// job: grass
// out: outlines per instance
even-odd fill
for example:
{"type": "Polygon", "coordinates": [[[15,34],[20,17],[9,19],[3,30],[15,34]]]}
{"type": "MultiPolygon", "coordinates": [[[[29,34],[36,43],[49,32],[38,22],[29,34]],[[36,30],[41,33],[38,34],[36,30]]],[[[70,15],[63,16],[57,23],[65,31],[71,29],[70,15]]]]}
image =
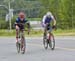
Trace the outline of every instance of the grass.
{"type": "Polygon", "coordinates": [[[75,29],[65,30],[58,29],[57,31],[54,31],[54,34],[57,36],[75,36],[75,29]]]}
{"type": "MultiPolygon", "coordinates": [[[[59,30],[53,31],[54,35],[59,36],[75,36],[75,29],[68,30],[64,30],[58,29],[59,30]]],[[[30,37],[35,37],[33,36],[38,37],[36,36],[40,37],[43,36],[43,32],[44,31],[40,30],[35,31],[37,30],[31,30],[30,35],[27,34],[27,31],[25,31],[25,36],[30,37]]],[[[15,36],[16,33],[15,30],[10,30],[12,31],[6,30],[2,29],[4,30],[0,30],[0,36],[15,36]]]]}

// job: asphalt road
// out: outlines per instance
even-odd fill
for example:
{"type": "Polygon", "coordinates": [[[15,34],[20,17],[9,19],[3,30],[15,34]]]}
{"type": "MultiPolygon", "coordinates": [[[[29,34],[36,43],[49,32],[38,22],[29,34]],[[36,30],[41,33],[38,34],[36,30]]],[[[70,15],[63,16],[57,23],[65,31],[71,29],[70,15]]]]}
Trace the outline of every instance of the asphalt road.
{"type": "Polygon", "coordinates": [[[42,42],[42,38],[41,37],[39,38],[40,37],[36,38],[26,38],[26,53],[24,54],[19,53],[21,54],[19,54],[17,53],[15,43],[15,38],[13,37],[0,37],[0,61],[75,61],[75,37],[55,37],[56,41],[56,46],[54,51],[52,51],[49,47],[46,51],[44,48],[42,42]]]}

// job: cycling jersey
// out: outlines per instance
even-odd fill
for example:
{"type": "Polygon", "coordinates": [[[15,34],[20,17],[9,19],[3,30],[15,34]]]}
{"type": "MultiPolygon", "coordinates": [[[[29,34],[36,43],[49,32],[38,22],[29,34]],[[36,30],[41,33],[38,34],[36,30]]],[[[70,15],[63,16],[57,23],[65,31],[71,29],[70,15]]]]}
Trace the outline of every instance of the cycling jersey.
{"type": "Polygon", "coordinates": [[[18,17],[16,20],[16,23],[26,23],[28,21],[24,19],[23,20],[22,22],[21,19],[18,17]]]}
{"type": "Polygon", "coordinates": [[[24,18],[22,22],[21,19],[19,17],[16,19],[16,23],[19,27],[21,29],[19,30],[24,29],[24,25],[18,23],[23,23],[24,24],[28,21],[26,20],[24,18]]]}
{"type": "Polygon", "coordinates": [[[44,27],[46,23],[50,23],[54,18],[52,14],[51,17],[47,17],[47,15],[44,15],[42,22],[42,24],[44,27]]]}
{"type": "Polygon", "coordinates": [[[50,16],[50,18],[46,17],[44,23],[47,24],[45,23],[50,23],[52,19],[50,16]]]}

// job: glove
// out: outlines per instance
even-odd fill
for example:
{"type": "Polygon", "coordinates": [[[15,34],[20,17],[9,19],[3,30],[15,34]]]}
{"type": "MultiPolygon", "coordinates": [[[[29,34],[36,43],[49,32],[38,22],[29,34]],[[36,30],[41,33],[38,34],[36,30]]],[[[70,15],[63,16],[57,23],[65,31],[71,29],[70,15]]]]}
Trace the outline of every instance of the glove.
{"type": "Polygon", "coordinates": [[[45,27],[47,25],[43,24],[42,23],[42,27],[45,27]]]}
{"type": "Polygon", "coordinates": [[[51,27],[53,28],[51,29],[57,29],[55,25],[51,27]]]}

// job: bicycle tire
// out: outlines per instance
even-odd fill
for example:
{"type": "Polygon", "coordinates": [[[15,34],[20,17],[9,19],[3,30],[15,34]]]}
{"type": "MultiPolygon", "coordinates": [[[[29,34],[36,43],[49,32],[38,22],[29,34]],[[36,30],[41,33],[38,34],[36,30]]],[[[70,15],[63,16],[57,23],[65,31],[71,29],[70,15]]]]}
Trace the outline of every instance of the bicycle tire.
{"type": "Polygon", "coordinates": [[[20,43],[17,42],[16,45],[18,54],[19,52],[20,54],[20,43]]]}
{"type": "Polygon", "coordinates": [[[49,40],[49,46],[51,49],[52,50],[56,49],[55,48],[55,40],[53,34],[49,37],[51,37],[51,40],[49,40]]]}
{"type": "Polygon", "coordinates": [[[26,47],[25,38],[24,41],[22,39],[21,44],[21,49],[23,55],[25,52],[26,47]],[[23,42],[23,46],[22,44],[23,42]],[[22,51],[22,49],[23,49],[23,50],[22,51]]]}
{"type": "Polygon", "coordinates": [[[45,49],[48,49],[48,41],[46,37],[44,37],[43,40],[43,44],[45,49]]]}

